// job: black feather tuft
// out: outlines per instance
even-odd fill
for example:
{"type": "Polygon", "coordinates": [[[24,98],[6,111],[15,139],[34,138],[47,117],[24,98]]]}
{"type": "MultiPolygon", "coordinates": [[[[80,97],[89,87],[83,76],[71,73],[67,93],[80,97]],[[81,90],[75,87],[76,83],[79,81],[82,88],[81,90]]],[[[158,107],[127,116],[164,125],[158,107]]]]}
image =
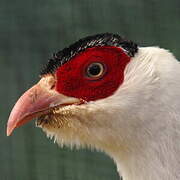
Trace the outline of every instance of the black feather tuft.
{"type": "Polygon", "coordinates": [[[61,66],[65,63],[67,62],[73,57],[88,48],[102,46],[109,46],[122,47],[129,56],[133,57],[138,50],[138,48],[137,44],[129,40],[124,39],[120,36],[116,34],[106,33],[102,33],[104,34],[99,34],[91,36],[86,37],[82,39],[81,39],[68,47],[54,54],[53,55],[53,56],[44,67],[41,72],[41,75],[49,74],[53,74],[57,68],[61,66]]]}

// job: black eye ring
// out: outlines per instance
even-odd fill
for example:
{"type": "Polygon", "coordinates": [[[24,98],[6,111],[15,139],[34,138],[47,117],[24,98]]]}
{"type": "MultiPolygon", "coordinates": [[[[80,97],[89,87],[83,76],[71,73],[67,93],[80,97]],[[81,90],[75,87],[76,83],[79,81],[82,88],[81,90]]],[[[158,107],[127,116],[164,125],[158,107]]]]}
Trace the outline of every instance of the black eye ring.
{"type": "Polygon", "coordinates": [[[104,64],[97,62],[93,62],[95,63],[92,63],[89,65],[88,66],[86,69],[86,73],[85,71],[87,77],[93,79],[98,79],[102,77],[105,73],[105,68],[104,64]]]}

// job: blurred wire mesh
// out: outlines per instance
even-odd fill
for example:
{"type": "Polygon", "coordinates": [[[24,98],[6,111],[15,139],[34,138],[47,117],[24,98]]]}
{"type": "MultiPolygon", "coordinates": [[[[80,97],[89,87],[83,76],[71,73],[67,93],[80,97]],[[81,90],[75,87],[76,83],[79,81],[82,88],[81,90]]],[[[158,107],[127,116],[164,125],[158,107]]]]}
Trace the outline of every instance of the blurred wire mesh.
{"type": "Polygon", "coordinates": [[[46,138],[44,133],[39,129],[34,127],[34,121],[21,128],[16,130],[12,137],[7,138],[5,134],[6,124],[10,110],[20,94],[38,80],[40,70],[43,64],[46,63],[51,54],[67,46],[82,37],[102,32],[111,32],[119,34],[133,40],[142,46],[160,46],[169,49],[175,54],[177,58],[180,57],[179,45],[180,39],[180,0],[174,0],[170,1],[142,0],[128,0],[124,1],[116,0],[81,0],[77,1],[73,0],[33,0],[29,1],[19,0],[9,1],[1,0],[0,5],[0,84],[1,82],[0,95],[1,103],[0,112],[0,180],[86,180],[118,180],[118,175],[112,160],[103,154],[86,150],[74,150],[72,151],[67,148],[62,149],[46,138]]]}

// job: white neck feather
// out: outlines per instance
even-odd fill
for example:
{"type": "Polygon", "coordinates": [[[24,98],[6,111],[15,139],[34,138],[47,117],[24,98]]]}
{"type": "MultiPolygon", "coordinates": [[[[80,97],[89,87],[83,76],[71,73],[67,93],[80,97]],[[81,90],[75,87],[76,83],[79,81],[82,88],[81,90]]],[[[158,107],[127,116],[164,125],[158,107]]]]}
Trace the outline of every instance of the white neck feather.
{"type": "MultiPolygon", "coordinates": [[[[82,106],[74,106],[74,111],[71,107],[70,112],[73,113],[73,119],[69,119],[69,130],[58,129],[51,132],[47,130],[50,135],[55,136],[55,138],[60,144],[64,142],[71,144],[84,144],[102,149],[112,157],[116,163],[119,173],[123,176],[123,180],[180,180],[180,101],[179,97],[180,91],[180,64],[169,52],[163,49],[152,47],[140,48],[137,54],[126,67],[124,83],[119,88],[115,94],[110,97],[82,106]]],[[[66,107],[60,111],[66,113],[70,107],[66,107]]]]}
{"type": "Polygon", "coordinates": [[[116,152],[109,152],[117,164],[118,170],[122,175],[124,180],[180,180],[180,122],[180,102],[179,98],[180,88],[180,64],[170,53],[163,49],[152,47],[148,48],[140,48],[139,52],[126,69],[125,82],[115,95],[121,102],[119,107],[124,108],[123,111],[124,114],[120,114],[120,123],[118,127],[122,126],[124,127],[118,129],[121,130],[119,139],[122,139],[123,133],[124,135],[123,139],[126,148],[120,149],[116,152]],[[139,61],[142,61],[140,66],[139,61]],[[121,122],[122,120],[127,122],[121,122]]]}

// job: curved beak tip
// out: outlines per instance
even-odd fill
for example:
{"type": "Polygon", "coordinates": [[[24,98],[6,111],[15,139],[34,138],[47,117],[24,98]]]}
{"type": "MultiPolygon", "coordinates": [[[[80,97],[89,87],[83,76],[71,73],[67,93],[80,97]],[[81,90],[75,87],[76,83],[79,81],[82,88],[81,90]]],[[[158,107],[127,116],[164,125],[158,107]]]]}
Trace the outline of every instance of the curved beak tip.
{"type": "Polygon", "coordinates": [[[8,128],[6,132],[7,136],[10,136],[12,132],[13,131],[9,129],[8,128]]]}
{"type": "Polygon", "coordinates": [[[14,126],[9,123],[7,124],[6,135],[9,136],[10,136],[15,128],[15,126],[14,126]]]}

